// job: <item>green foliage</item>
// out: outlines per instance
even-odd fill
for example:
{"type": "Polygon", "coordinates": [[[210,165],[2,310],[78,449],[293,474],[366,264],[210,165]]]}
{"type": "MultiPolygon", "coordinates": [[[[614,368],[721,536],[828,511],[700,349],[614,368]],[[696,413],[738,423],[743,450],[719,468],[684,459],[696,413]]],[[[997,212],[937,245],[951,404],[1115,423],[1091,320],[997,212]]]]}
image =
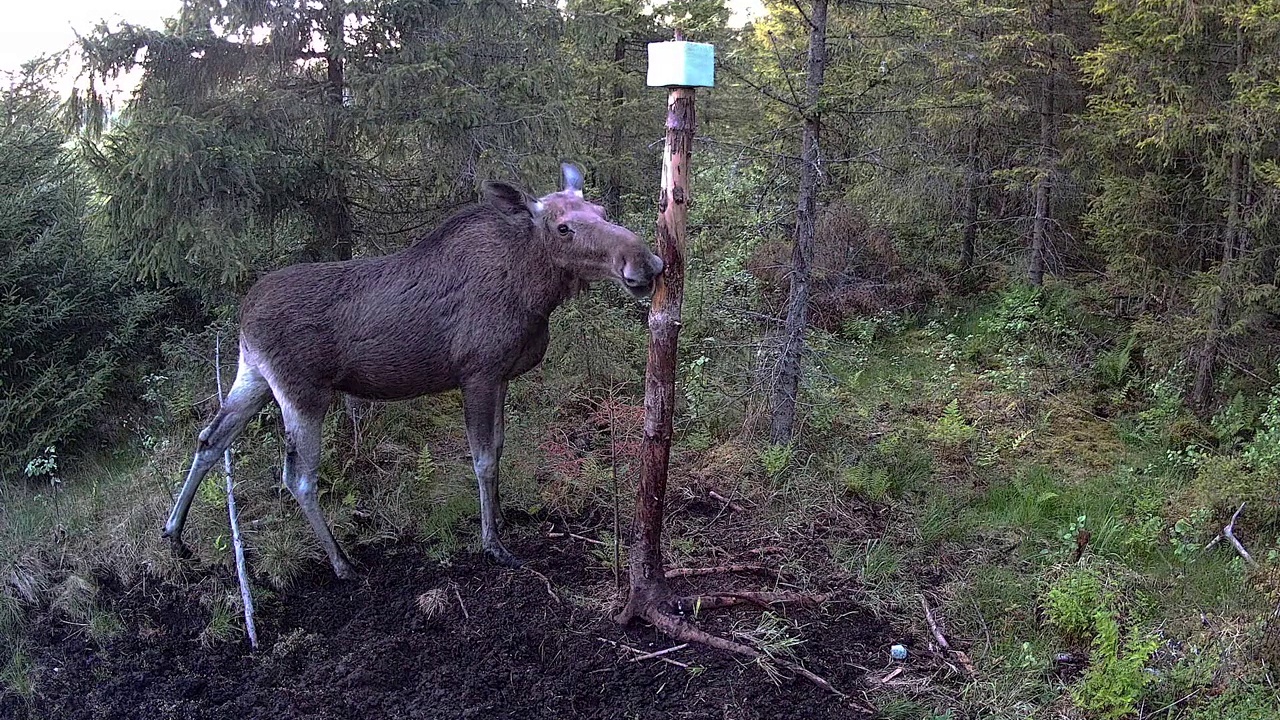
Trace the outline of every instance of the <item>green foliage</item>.
{"type": "Polygon", "coordinates": [[[1149,678],[1145,671],[1147,661],[1159,646],[1154,638],[1142,636],[1136,631],[1131,632],[1127,638],[1123,638],[1120,626],[1111,611],[1099,610],[1095,616],[1095,634],[1091,662],[1080,684],[1072,693],[1078,707],[1107,720],[1114,720],[1130,716],[1135,712],[1149,678]]]}
{"type": "Polygon", "coordinates": [[[758,453],[758,457],[766,477],[772,482],[778,482],[790,467],[794,459],[795,447],[789,444],[773,444],[762,448],[758,453]]]}
{"type": "Polygon", "coordinates": [[[1063,289],[1048,290],[1035,286],[1017,285],[1003,292],[991,312],[979,321],[979,330],[1002,353],[1013,357],[1028,352],[1066,351],[1077,341],[1081,325],[1078,321],[1070,292],[1063,289]]]}
{"type": "Polygon", "coordinates": [[[253,564],[256,571],[262,574],[273,587],[280,590],[287,589],[304,571],[310,563],[324,558],[320,549],[305,523],[299,523],[297,517],[283,517],[261,528],[256,534],[253,542],[256,558],[253,564]]]}
{"type": "Polygon", "coordinates": [[[26,650],[19,646],[12,649],[8,654],[3,665],[0,669],[0,685],[19,697],[30,698],[36,692],[35,677],[35,667],[26,650]]]}
{"type": "Polygon", "coordinates": [[[230,603],[224,600],[216,600],[212,605],[209,620],[199,636],[200,644],[205,648],[234,640],[239,634],[235,609],[230,603]]]}
{"type": "Polygon", "coordinates": [[[1130,336],[1128,340],[1124,345],[1111,350],[1100,353],[1095,361],[1094,370],[1100,385],[1104,388],[1118,388],[1124,385],[1132,369],[1132,358],[1137,340],[1136,336],[1130,336]]]}
{"type": "Polygon", "coordinates": [[[479,509],[478,501],[469,495],[457,494],[449,497],[439,504],[433,506],[428,515],[421,519],[418,529],[419,535],[422,539],[433,544],[434,551],[440,559],[445,559],[460,547],[463,541],[459,526],[466,520],[475,516],[479,509]]]}
{"type": "Polygon", "coordinates": [[[1190,709],[1189,720],[1269,720],[1280,715],[1280,697],[1271,686],[1264,684],[1265,680],[1252,686],[1234,687],[1202,704],[1196,706],[1190,709]]]}
{"type": "Polygon", "coordinates": [[[843,472],[843,481],[846,488],[855,495],[873,502],[882,502],[888,499],[891,487],[891,481],[889,471],[882,467],[876,467],[865,464],[860,464],[846,467],[843,472]]]}
{"type": "Polygon", "coordinates": [[[169,294],[132,286],[119,264],[91,241],[86,221],[89,185],[65,144],[68,139],[57,119],[57,98],[42,85],[44,68],[32,65],[23,81],[0,91],[0,478],[40,456],[45,447],[75,445],[119,401],[129,399],[135,362],[150,355],[156,335],[154,324],[169,302],[169,294]]]}
{"type": "Polygon", "coordinates": [[[1082,568],[1072,568],[1051,583],[1043,599],[1047,620],[1067,639],[1073,641],[1088,641],[1094,639],[1098,614],[1104,611],[1108,602],[1102,582],[1093,571],[1082,568]]]}
{"type": "Polygon", "coordinates": [[[950,452],[963,452],[973,443],[977,436],[976,430],[965,418],[960,408],[958,399],[953,399],[945,408],[929,433],[929,438],[950,452]]]}
{"type": "Polygon", "coordinates": [[[416,480],[427,485],[431,483],[437,471],[437,464],[428,444],[424,443],[418,455],[416,470],[416,480]]]}
{"type": "MultiPolygon", "coordinates": [[[[1280,386],[1274,386],[1267,395],[1265,408],[1258,419],[1258,425],[1253,438],[1244,448],[1243,457],[1260,471],[1271,472],[1280,467],[1280,386]]],[[[1243,425],[1242,421],[1236,421],[1236,424],[1243,425]]]]}

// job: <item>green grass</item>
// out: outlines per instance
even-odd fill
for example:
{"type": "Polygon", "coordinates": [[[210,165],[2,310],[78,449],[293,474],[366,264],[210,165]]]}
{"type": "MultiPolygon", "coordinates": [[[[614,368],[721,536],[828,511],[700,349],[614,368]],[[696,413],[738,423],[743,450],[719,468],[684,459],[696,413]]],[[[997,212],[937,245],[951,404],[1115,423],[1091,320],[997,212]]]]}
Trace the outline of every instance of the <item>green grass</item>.
{"type": "Polygon", "coordinates": [[[28,698],[34,694],[36,689],[35,684],[34,665],[27,653],[22,646],[16,646],[8,652],[6,656],[0,653],[0,660],[4,661],[0,669],[0,686],[21,697],[28,698]]]}
{"type": "MultiPolygon", "coordinates": [[[[1078,717],[1122,717],[1140,708],[1161,718],[1280,717],[1277,694],[1255,654],[1259,629],[1271,606],[1226,544],[1204,552],[1217,527],[1202,508],[1254,487],[1231,465],[1210,482],[1188,485],[1188,471],[1164,461],[1169,433],[1148,428],[1142,441],[1122,443],[1124,420],[1110,424],[1053,421],[1059,407],[1024,404],[1025,429],[986,424],[982,409],[1018,399],[1016,391],[1001,401],[1006,363],[1043,367],[1030,377],[1037,383],[1057,373],[1075,378],[1075,402],[1086,405],[1093,392],[1113,392],[1117,383],[1134,383],[1131,349],[1123,341],[1099,362],[1101,376],[1066,371],[1053,348],[1025,347],[1026,359],[1010,356],[1035,337],[1012,343],[999,337],[1002,308],[993,302],[848,352],[848,359],[823,365],[842,372],[849,415],[871,418],[917,452],[925,435],[935,435],[942,462],[915,463],[885,451],[885,438],[873,442],[838,473],[839,482],[852,497],[892,507],[896,521],[879,541],[833,544],[835,562],[861,582],[874,609],[895,607],[888,598],[916,585],[914,569],[939,553],[967,555],[941,590],[952,633],[968,640],[980,674],[958,694],[929,689],[883,693],[881,708],[885,717],[926,717],[944,707],[965,716],[1018,719],[1059,717],[1064,706],[1074,706],[1078,717]],[[1054,656],[1067,651],[1090,656],[1083,676],[1065,683],[1056,679],[1054,656]],[[980,443],[971,469],[956,468],[957,437],[968,443],[972,427],[980,443]],[[1091,646],[1100,626],[1106,629],[1105,646],[1091,646]],[[1208,686],[1226,684],[1226,694],[1213,698],[1208,686]],[[1088,459],[1081,465],[1064,464],[1073,454],[1088,459]]],[[[1252,536],[1260,548],[1268,547],[1255,526],[1252,536]]]]}
{"type": "MultiPolygon", "coordinates": [[[[714,358],[683,402],[731,409],[681,430],[673,456],[672,497],[691,497],[703,489],[686,479],[696,470],[749,507],[718,527],[674,512],[668,530],[671,560],[689,565],[725,557],[735,541],[816,544],[816,551],[780,558],[791,578],[827,580],[825,572],[852,588],[860,606],[905,634],[925,635],[918,599],[925,594],[978,667],[974,679],[945,676],[869,691],[884,717],[1034,719],[1121,717],[1133,709],[1160,720],[1259,720],[1280,717],[1273,672],[1262,660],[1263,623],[1274,605],[1278,520],[1261,500],[1272,486],[1239,459],[1241,442],[1194,464],[1177,455],[1174,438],[1201,430],[1144,376],[1123,329],[1097,343],[1062,321],[1073,316],[1068,297],[1036,301],[1026,292],[912,320],[855,322],[838,333],[816,333],[804,435],[786,448],[770,448],[744,427],[734,385],[740,359],[714,358]],[[1226,543],[1204,548],[1242,498],[1251,500],[1245,535],[1264,568],[1251,573],[1226,543]],[[1066,652],[1086,660],[1075,672],[1064,673],[1054,658],[1066,652]],[[1091,415],[1095,402],[1128,415],[1104,421],[1091,415]],[[745,533],[741,538],[716,536],[726,523],[745,533]],[[1093,346],[1111,348],[1103,358],[1087,356],[1093,346]],[[1126,386],[1124,402],[1114,402],[1118,382],[1126,386]]],[[[0,577],[13,578],[0,587],[0,680],[16,692],[31,693],[31,664],[21,628],[35,607],[51,607],[100,642],[120,630],[120,619],[98,599],[94,572],[177,574],[156,533],[187,460],[190,428],[156,439],[147,459],[103,459],[67,476],[56,498],[44,486],[0,487],[0,577]]],[[[338,412],[327,424],[323,499],[343,542],[378,542],[416,534],[440,562],[475,548],[476,501],[456,393],[417,402],[379,406],[365,415],[359,444],[338,412]]],[[[503,485],[505,503],[571,518],[611,504],[607,433],[583,418],[618,378],[637,377],[608,343],[638,346],[635,329],[594,337],[568,325],[537,379],[513,385],[503,485]],[[554,466],[550,442],[571,450],[562,468],[554,466]]],[[[279,422],[267,412],[238,447],[240,512],[256,520],[248,536],[257,579],[282,589],[324,558],[278,478],[279,422]]],[[[187,540],[205,562],[228,563],[220,484],[212,482],[194,510],[187,540]]],[[[766,619],[739,625],[739,631],[783,654],[803,649],[804,628],[766,619]]],[[[202,641],[221,642],[240,633],[233,601],[216,600],[202,641]]],[[[612,550],[592,547],[600,572],[611,576],[612,550]]],[[[607,523],[592,531],[606,542],[613,527],[607,523]]],[[[212,588],[206,595],[225,599],[227,588],[212,588]]],[[[623,471],[624,493],[635,473],[623,471]]]]}

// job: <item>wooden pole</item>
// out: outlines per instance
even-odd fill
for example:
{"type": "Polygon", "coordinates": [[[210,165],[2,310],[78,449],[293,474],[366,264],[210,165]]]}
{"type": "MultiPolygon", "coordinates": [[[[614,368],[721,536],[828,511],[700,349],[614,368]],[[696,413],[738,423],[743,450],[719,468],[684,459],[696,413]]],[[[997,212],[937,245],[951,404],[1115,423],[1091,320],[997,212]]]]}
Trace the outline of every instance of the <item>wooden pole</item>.
{"type": "Polygon", "coordinates": [[[664,264],[664,271],[656,283],[649,315],[650,340],[645,383],[645,417],[630,569],[630,592],[627,605],[617,619],[623,623],[642,616],[669,594],[665,576],[661,538],[674,413],[677,341],[680,328],[684,286],[686,222],[689,197],[689,165],[695,127],[695,88],[675,87],[670,90],[657,229],[658,253],[664,264]]]}

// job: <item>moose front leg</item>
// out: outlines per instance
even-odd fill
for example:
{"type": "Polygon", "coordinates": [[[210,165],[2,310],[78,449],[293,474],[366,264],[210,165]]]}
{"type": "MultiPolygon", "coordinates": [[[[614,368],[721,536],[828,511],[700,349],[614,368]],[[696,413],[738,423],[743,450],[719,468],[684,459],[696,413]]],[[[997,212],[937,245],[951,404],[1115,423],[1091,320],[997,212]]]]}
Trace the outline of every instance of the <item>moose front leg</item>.
{"type": "Polygon", "coordinates": [[[500,460],[503,444],[505,409],[506,381],[486,380],[468,383],[464,390],[464,412],[468,438],[479,489],[482,545],[485,552],[499,563],[511,567],[520,567],[520,561],[506,549],[501,540],[501,512],[498,489],[500,460]]]}

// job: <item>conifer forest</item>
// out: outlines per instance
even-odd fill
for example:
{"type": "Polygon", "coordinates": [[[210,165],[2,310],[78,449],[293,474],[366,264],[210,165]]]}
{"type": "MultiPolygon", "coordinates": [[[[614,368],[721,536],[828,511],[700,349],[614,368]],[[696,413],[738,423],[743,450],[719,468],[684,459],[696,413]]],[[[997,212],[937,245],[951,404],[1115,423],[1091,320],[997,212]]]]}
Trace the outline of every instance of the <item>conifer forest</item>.
{"type": "Polygon", "coordinates": [[[1057,720],[1275,720],[1280,717],[1280,3],[1270,0],[179,0],[156,27],[112,21],[81,29],[73,46],[0,74],[0,717],[27,720],[379,718],[1057,720]],[[279,403],[280,390],[339,355],[427,388],[429,368],[510,326],[530,329],[490,393],[454,364],[428,392],[361,394],[350,377],[279,403]],[[715,86],[684,94],[646,84],[649,45],[677,38],[715,45],[715,86]],[[595,276],[566,278],[554,312],[507,300],[558,281],[573,246],[594,242],[581,213],[630,242],[627,259],[581,249],[595,276]],[[411,329],[420,290],[484,311],[440,311],[453,339],[411,329]],[[359,278],[375,284],[345,340],[306,342],[341,332],[323,309],[351,301],[359,278]],[[479,236],[475,222],[557,245],[525,254],[479,236]],[[496,252],[510,293],[465,292],[496,252]],[[192,500],[181,536],[161,537],[180,495],[192,500]],[[213,468],[180,493],[194,457],[213,468]],[[262,321],[283,295],[295,310],[262,321]],[[244,427],[225,457],[218,439],[244,427]],[[414,257],[427,270],[393,278],[414,257]]]}

